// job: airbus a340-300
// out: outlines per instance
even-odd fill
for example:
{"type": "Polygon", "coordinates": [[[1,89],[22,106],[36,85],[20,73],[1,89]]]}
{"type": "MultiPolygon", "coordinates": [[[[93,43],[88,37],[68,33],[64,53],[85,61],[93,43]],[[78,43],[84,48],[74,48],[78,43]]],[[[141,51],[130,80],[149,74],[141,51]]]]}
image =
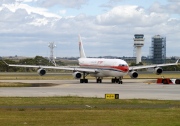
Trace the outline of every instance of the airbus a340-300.
{"type": "Polygon", "coordinates": [[[90,75],[96,78],[96,82],[98,83],[102,83],[102,79],[105,77],[112,77],[111,82],[113,83],[117,83],[121,84],[123,83],[122,80],[123,76],[127,75],[127,74],[132,78],[137,78],[138,76],[137,70],[140,69],[148,68],[152,68],[157,75],[161,74],[163,71],[162,66],[166,66],[177,65],[179,60],[178,59],[175,63],[163,64],[154,65],[138,66],[134,66],[132,67],[128,66],[127,62],[121,59],[113,59],[93,58],[87,58],[85,54],[82,41],[80,35],[79,36],[79,48],[80,58],[78,59],[79,65],[79,66],[70,67],[66,66],[47,66],[27,65],[22,65],[8,64],[8,66],[21,67],[27,67],[38,68],[38,74],[42,76],[46,74],[46,69],[55,69],[68,70],[73,71],[73,77],[77,79],[80,79],[80,83],[88,83],[88,79],[85,78],[87,77],[85,76],[90,75]]]}

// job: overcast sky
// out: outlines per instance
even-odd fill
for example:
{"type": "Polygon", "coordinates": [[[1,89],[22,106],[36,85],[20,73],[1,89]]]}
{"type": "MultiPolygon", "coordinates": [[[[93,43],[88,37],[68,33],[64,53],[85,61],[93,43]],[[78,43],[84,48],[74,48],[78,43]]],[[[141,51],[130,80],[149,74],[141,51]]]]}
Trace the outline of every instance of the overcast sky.
{"type": "Polygon", "coordinates": [[[149,49],[151,45],[151,38],[155,35],[160,35],[166,37],[167,52],[166,56],[180,56],[180,0],[106,0],[0,0],[0,56],[28,56],[33,57],[37,55],[45,56],[49,56],[50,52],[48,46],[48,42],[55,42],[57,46],[54,52],[56,57],[62,57],[79,56],[78,47],[78,34],[81,35],[85,51],[87,56],[133,56],[133,42],[134,34],[145,34],[145,44],[142,50],[142,56],[149,56],[149,49]]]}

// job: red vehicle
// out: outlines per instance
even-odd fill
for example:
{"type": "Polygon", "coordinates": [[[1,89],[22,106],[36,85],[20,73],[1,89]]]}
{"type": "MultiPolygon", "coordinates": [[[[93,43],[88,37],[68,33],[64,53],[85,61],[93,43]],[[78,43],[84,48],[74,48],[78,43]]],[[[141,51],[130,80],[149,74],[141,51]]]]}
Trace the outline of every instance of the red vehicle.
{"type": "Polygon", "coordinates": [[[169,78],[158,78],[157,81],[158,84],[173,84],[172,80],[169,78]]]}
{"type": "Polygon", "coordinates": [[[180,84],[180,79],[176,79],[164,78],[158,78],[157,81],[158,84],[180,84]]]}

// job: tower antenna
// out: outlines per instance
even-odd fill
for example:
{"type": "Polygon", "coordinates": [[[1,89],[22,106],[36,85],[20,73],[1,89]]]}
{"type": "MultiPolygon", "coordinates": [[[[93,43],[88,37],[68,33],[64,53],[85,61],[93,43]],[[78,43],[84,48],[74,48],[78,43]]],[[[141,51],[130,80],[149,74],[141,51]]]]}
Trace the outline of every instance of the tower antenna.
{"type": "Polygon", "coordinates": [[[56,57],[54,57],[54,49],[56,46],[54,42],[50,42],[48,46],[50,49],[50,53],[49,62],[50,62],[54,65],[56,66],[56,62],[55,61],[56,57]]]}

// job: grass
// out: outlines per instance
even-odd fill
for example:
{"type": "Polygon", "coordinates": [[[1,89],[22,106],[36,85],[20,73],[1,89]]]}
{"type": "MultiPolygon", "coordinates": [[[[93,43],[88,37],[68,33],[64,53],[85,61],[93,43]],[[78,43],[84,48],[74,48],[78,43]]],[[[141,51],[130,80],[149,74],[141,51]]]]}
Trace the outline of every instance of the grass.
{"type": "Polygon", "coordinates": [[[92,98],[70,97],[54,97],[42,98],[44,97],[36,98],[5,97],[0,97],[0,122],[1,126],[7,126],[11,125],[16,126],[26,125],[41,126],[58,126],[56,125],[70,126],[127,126],[131,125],[136,126],[171,126],[180,125],[180,120],[179,122],[180,114],[180,101],[172,101],[140,100],[136,99],[130,100],[109,100],[97,98],[92,98]],[[86,107],[88,106],[95,106],[93,107],[86,107]]]}
{"type": "Polygon", "coordinates": [[[2,115],[0,120],[1,122],[1,126],[7,126],[11,125],[16,126],[22,126],[26,125],[35,126],[89,126],[141,126],[145,126],[143,125],[150,126],[176,126],[180,125],[179,120],[179,115],[178,115],[176,110],[167,110],[169,109],[157,110],[150,109],[146,110],[134,109],[130,109],[118,110],[115,109],[111,110],[55,110],[57,111],[51,110],[37,110],[15,111],[1,111],[0,114],[4,114],[2,115]]]}
{"type": "Polygon", "coordinates": [[[0,82],[0,87],[40,87],[53,86],[57,85],[58,84],[46,83],[28,83],[14,82],[0,82]]]}
{"type": "Polygon", "coordinates": [[[31,84],[23,83],[13,82],[15,83],[7,82],[9,83],[5,82],[0,82],[0,87],[31,87],[33,85],[31,84]]]}
{"type": "Polygon", "coordinates": [[[68,96],[66,97],[0,97],[0,106],[4,106],[29,105],[92,105],[96,106],[97,105],[115,105],[119,104],[124,105],[122,104],[139,105],[165,105],[163,104],[170,105],[180,105],[180,101],[172,101],[164,100],[166,101],[160,100],[140,100],[136,99],[130,100],[108,100],[100,98],[92,98],[74,97],[68,96]]]}
{"type": "Polygon", "coordinates": [[[0,80],[57,80],[61,79],[60,80],[72,79],[74,78],[70,75],[64,74],[66,75],[60,74],[55,74],[51,75],[53,74],[48,74],[44,76],[40,76],[36,73],[23,73],[25,74],[17,73],[13,73],[7,74],[7,73],[5,74],[1,73],[0,78],[0,80]]]}

